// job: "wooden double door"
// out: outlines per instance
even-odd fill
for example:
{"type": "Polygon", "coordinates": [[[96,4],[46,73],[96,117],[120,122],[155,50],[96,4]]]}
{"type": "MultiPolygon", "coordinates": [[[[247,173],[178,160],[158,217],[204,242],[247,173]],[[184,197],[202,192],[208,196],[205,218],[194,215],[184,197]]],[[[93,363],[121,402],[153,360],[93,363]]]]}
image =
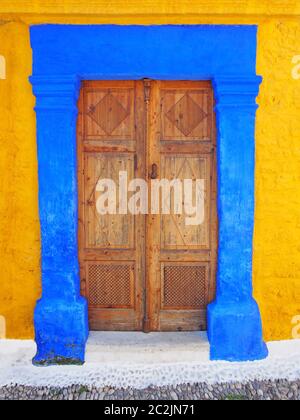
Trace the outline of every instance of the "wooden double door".
{"type": "Polygon", "coordinates": [[[89,306],[89,320],[91,330],[139,331],[182,331],[205,330],[207,305],[214,299],[215,289],[217,238],[215,159],[216,151],[213,89],[209,82],[172,82],[143,80],[139,81],[113,81],[85,82],[82,87],[79,105],[78,139],[79,227],[79,252],[82,294],[87,298],[89,306]],[[182,180],[182,211],[175,206],[175,186],[171,184],[170,193],[163,194],[163,188],[159,188],[159,211],[152,209],[153,198],[153,182],[163,180],[182,180]],[[194,204],[198,197],[200,211],[195,221],[192,217],[193,208],[186,208],[185,186],[189,186],[195,191],[194,204]],[[137,212],[127,211],[131,198],[137,212]],[[101,185],[100,180],[109,180],[114,187],[101,185]],[[144,191],[139,180],[145,180],[148,192],[144,191]],[[121,197],[120,189],[128,186],[127,195],[123,192],[121,197]],[[111,199],[104,200],[104,196],[109,190],[111,199]],[[109,211],[105,212],[102,207],[109,204],[109,211]],[[144,214],[147,203],[148,214],[144,214]],[[163,199],[166,206],[163,211],[163,199]]]}

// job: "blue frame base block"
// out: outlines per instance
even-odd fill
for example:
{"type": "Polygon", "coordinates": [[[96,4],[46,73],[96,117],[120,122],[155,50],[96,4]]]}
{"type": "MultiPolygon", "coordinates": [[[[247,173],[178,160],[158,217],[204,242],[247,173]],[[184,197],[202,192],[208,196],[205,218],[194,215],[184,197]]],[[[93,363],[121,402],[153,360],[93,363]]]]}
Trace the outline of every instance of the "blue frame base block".
{"type": "Polygon", "coordinates": [[[229,302],[216,301],[208,306],[208,333],[210,344],[210,356],[211,360],[224,360],[234,362],[260,360],[268,357],[268,350],[266,345],[262,339],[262,326],[260,314],[258,306],[254,299],[233,303],[229,302]]]}
{"type": "Polygon", "coordinates": [[[43,300],[38,301],[35,312],[35,323],[36,341],[38,350],[37,354],[33,360],[33,364],[39,366],[60,365],[82,365],[84,361],[85,348],[88,336],[88,331],[87,304],[85,299],[81,298],[72,302],[64,300],[43,300]]]}

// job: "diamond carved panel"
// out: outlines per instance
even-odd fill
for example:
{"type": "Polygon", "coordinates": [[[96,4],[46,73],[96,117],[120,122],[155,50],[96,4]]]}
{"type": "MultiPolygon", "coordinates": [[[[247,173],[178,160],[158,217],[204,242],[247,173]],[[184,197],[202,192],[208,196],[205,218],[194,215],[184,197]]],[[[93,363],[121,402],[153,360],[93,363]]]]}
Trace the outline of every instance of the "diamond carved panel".
{"type": "Polygon", "coordinates": [[[129,115],[129,113],[120,102],[116,99],[114,95],[109,92],[103,99],[95,105],[91,105],[89,108],[88,114],[99,126],[107,135],[111,135],[121,124],[129,115]]]}
{"type": "Polygon", "coordinates": [[[167,112],[166,116],[185,136],[189,136],[195,129],[207,116],[207,115],[193,99],[187,94],[182,98],[167,112]]]}

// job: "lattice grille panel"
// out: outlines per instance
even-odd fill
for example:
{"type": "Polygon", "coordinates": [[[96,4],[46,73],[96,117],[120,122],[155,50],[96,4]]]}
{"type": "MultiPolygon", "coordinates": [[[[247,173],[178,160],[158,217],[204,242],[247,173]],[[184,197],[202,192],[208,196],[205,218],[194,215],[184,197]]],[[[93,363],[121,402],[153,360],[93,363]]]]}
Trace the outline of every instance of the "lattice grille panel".
{"type": "Polygon", "coordinates": [[[89,305],[110,308],[123,307],[132,307],[132,288],[133,268],[129,265],[104,265],[94,264],[88,266],[89,305]]]}
{"type": "Polygon", "coordinates": [[[206,288],[208,271],[206,266],[172,266],[164,266],[164,299],[163,306],[166,308],[186,308],[197,309],[205,307],[207,306],[206,288]]]}

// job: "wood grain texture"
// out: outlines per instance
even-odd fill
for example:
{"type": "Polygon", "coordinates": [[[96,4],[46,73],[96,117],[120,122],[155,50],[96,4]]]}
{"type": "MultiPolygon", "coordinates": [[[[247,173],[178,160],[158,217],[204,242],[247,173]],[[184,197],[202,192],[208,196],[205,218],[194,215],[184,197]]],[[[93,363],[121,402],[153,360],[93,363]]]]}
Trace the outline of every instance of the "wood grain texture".
{"type": "Polygon", "coordinates": [[[144,95],[142,82],[116,82],[87,82],[83,84],[79,103],[78,144],[79,165],[78,169],[79,187],[79,253],[81,272],[81,287],[83,295],[87,297],[89,304],[89,320],[91,329],[102,330],[139,330],[143,329],[144,303],[145,215],[118,214],[120,209],[119,204],[116,205],[117,214],[109,214],[101,215],[97,209],[97,201],[101,193],[96,189],[100,179],[112,179],[119,188],[119,171],[127,171],[128,180],[144,177],[144,126],[140,123],[144,117],[144,95]]]}
{"type": "Polygon", "coordinates": [[[171,214],[151,215],[148,219],[148,232],[147,236],[148,254],[147,260],[148,268],[148,281],[151,292],[147,295],[149,324],[151,330],[158,331],[206,330],[206,307],[215,297],[215,289],[217,242],[216,183],[216,165],[215,159],[216,145],[213,89],[208,82],[153,82],[149,112],[149,129],[147,138],[150,167],[153,162],[158,168],[158,177],[170,180],[177,179],[182,180],[191,179],[194,185],[197,179],[204,180],[204,222],[200,225],[190,226],[186,224],[187,213],[177,215],[173,207],[173,193],[169,197],[171,214]]]}
{"type": "Polygon", "coordinates": [[[82,293],[88,298],[90,328],[99,330],[189,331],[206,329],[206,307],[215,297],[215,283],[217,242],[215,136],[212,86],[207,82],[162,82],[146,80],[139,82],[85,82],[81,92],[78,130],[79,180],[80,211],[79,218],[79,247],[82,293]],[[142,178],[148,181],[150,203],[152,178],[183,181],[190,178],[194,188],[196,180],[203,179],[204,223],[190,227],[186,223],[187,214],[174,214],[174,196],[171,189],[169,198],[170,214],[133,215],[129,214],[99,215],[96,209],[99,193],[96,187],[99,179],[112,178],[118,186],[118,171],[127,171],[129,179],[142,178]]]}

